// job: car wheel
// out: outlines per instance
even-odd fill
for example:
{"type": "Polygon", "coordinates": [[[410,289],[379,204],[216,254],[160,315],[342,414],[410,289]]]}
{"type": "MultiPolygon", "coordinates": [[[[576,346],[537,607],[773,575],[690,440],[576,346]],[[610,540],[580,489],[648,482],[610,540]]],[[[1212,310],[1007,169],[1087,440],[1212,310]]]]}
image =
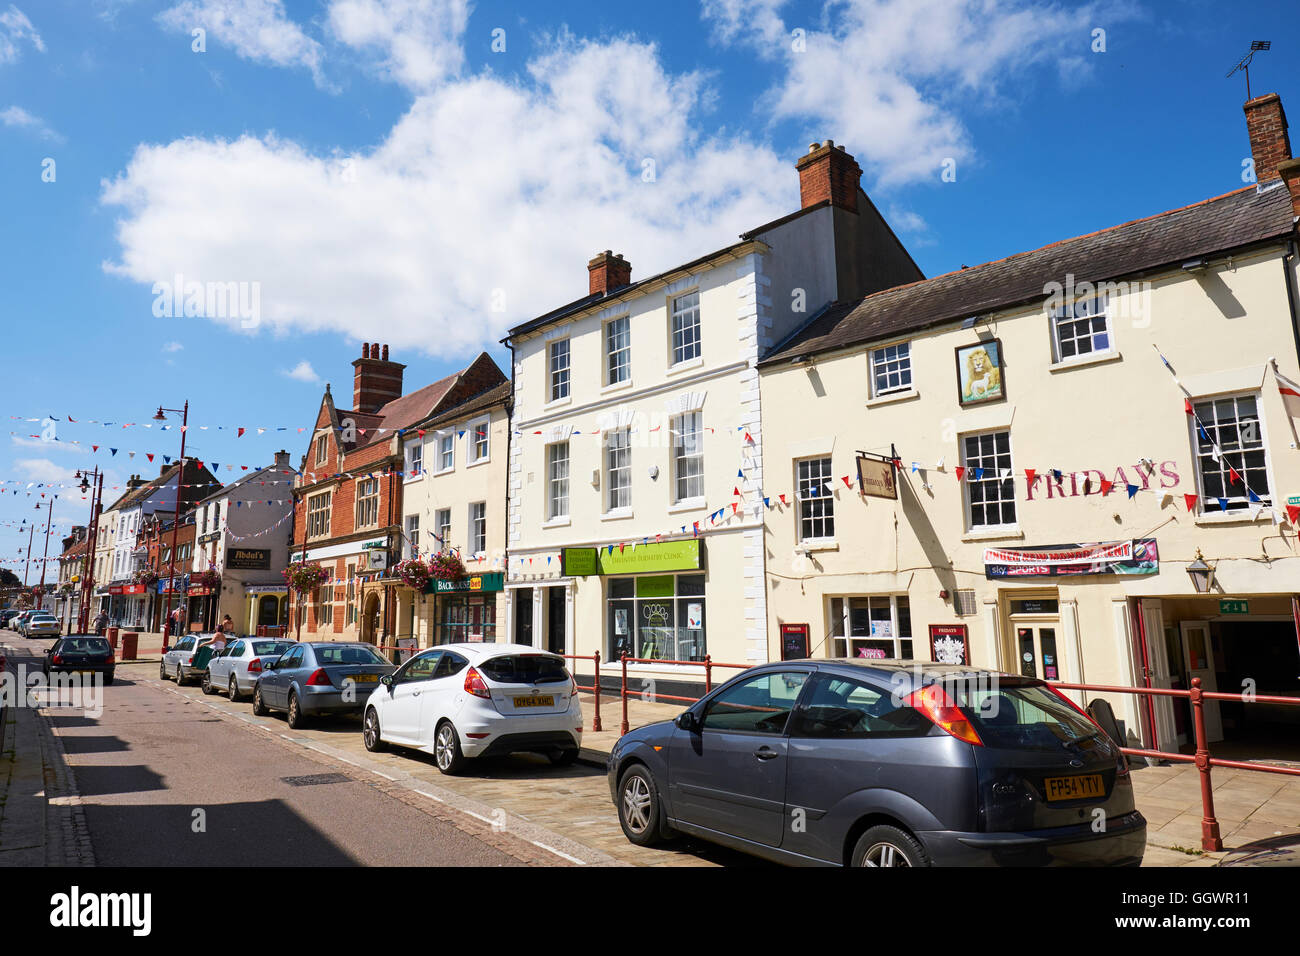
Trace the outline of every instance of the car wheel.
{"type": "Polygon", "coordinates": [[[228,696],[230,701],[234,702],[239,699],[239,692],[236,678],[232,673],[228,687],[228,696]]]}
{"type": "Polygon", "coordinates": [[[619,787],[618,813],[621,826],[628,840],[637,846],[652,846],[662,841],[661,820],[661,809],[656,786],[648,769],[641,765],[635,765],[626,771],[621,779],[619,787]]]}
{"type": "Polygon", "coordinates": [[[210,673],[205,672],[205,673],[202,679],[201,687],[204,694],[209,696],[216,693],[216,689],[212,686],[210,678],[210,673]]]}
{"type": "Polygon", "coordinates": [[[576,748],[570,748],[550,753],[548,756],[552,764],[558,766],[569,766],[575,763],[579,755],[579,750],[576,748]]]}
{"type": "Polygon", "coordinates": [[[443,774],[452,775],[458,774],[464,767],[465,759],[461,750],[458,733],[452,724],[448,721],[443,721],[438,727],[435,733],[435,761],[439,769],[443,774]]]}
{"type": "Polygon", "coordinates": [[[379,720],[376,710],[372,707],[367,709],[363,725],[363,741],[367,751],[377,753],[386,751],[387,747],[381,737],[379,720]]]}
{"type": "Polygon", "coordinates": [[[304,716],[301,711],[300,703],[296,691],[291,691],[288,700],[287,723],[290,728],[295,729],[301,728],[305,721],[304,716]]]}
{"type": "Polygon", "coordinates": [[[177,663],[174,675],[174,680],[178,686],[186,686],[186,680],[183,674],[181,664],[177,663]]]}
{"type": "Polygon", "coordinates": [[[270,712],[264,702],[260,686],[256,686],[254,691],[253,702],[253,714],[259,716],[265,716],[270,712]]]}
{"type": "Polygon", "coordinates": [[[930,862],[921,844],[911,835],[896,827],[888,825],[877,825],[867,830],[858,840],[850,860],[853,867],[920,867],[929,866],[930,862]]]}
{"type": "Polygon", "coordinates": [[[166,668],[165,662],[160,663],[160,669],[159,678],[161,681],[165,681],[169,679],[166,668]]]}
{"type": "Polygon", "coordinates": [[[105,673],[104,682],[105,686],[111,685],[114,680],[114,671],[108,671],[105,673]]]}

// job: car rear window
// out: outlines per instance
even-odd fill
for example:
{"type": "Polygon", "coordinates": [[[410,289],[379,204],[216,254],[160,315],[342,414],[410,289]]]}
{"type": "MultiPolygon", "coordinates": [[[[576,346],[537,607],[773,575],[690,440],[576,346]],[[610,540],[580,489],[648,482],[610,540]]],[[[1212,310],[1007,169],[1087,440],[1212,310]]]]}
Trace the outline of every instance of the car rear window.
{"type": "Polygon", "coordinates": [[[478,666],[485,676],[497,683],[555,683],[569,680],[569,674],[562,659],[543,655],[505,655],[489,659],[478,666]]]}
{"type": "Polygon", "coordinates": [[[1098,735],[1099,728],[1043,685],[1007,683],[1005,679],[991,684],[978,682],[949,684],[943,686],[968,716],[986,746],[1057,751],[1063,742],[1074,742],[1098,735]]]}
{"type": "Polygon", "coordinates": [[[281,655],[290,646],[289,642],[260,641],[262,642],[253,642],[252,648],[254,655],[281,655]]]}
{"type": "Polygon", "coordinates": [[[65,638],[60,651],[76,653],[106,653],[110,648],[108,641],[102,638],[65,638]]]}
{"type": "Polygon", "coordinates": [[[351,664],[362,665],[385,664],[389,663],[371,647],[367,645],[342,645],[325,647],[318,646],[314,648],[315,655],[319,664],[324,665],[351,664]]]}

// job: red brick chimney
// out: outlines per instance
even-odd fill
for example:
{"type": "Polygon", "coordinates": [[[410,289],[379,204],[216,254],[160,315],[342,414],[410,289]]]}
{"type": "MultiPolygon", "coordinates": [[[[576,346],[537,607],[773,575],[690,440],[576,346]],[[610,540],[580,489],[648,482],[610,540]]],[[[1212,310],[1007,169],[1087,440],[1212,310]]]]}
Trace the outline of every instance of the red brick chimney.
{"type": "Polygon", "coordinates": [[[800,179],[801,208],[807,208],[828,199],[834,206],[854,212],[858,211],[857,198],[862,170],[853,157],[828,139],[824,144],[812,143],[808,152],[795,163],[800,179]]]}
{"type": "Polygon", "coordinates": [[[1279,96],[1274,92],[1246,101],[1244,107],[1257,181],[1261,183],[1279,177],[1278,165],[1292,157],[1286,118],[1279,96]]]}
{"type": "Polygon", "coordinates": [[[354,383],[353,410],[364,413],[373,413],[390,401],[398,398],[402,395],[404,365],[389,361],[387,344],[382,347],[377,343],[363,345],[362,357],[354,361],[354,383]]]}
{"type": "Polygon", "coordinates": [[[622,254],[614,255],[610,250],[606,250],[589,261],[589,295],[608,294],[631,283],[631,264],[624,260],[622,254]]]}

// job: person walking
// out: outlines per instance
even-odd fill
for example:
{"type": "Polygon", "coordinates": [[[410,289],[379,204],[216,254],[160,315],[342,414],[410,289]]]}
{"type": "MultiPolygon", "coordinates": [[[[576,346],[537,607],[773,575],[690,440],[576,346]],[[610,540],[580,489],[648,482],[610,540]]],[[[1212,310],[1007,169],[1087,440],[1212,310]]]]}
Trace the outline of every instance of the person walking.
{"type": "Polygon", "coordinates": [[[107,612],[101,609],[94,621],[94,627],[96,635],[102,636],[104,634],[108,624],[109,618],[107,612]]]}

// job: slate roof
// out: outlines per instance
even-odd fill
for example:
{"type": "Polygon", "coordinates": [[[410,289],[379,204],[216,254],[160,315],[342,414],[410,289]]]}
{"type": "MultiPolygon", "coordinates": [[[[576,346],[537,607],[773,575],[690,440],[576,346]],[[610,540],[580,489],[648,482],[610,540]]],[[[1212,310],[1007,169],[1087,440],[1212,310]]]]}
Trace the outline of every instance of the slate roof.
{"type": "Polygon", "coordinates": [[[1292,235],[1294,227],[1291,203],[1287,188],[1277,181],[1260,190],[1254,185],[1221,196],[1002,259],[882,291],[857,300],[833,303],[765,355],[761,364],[858,345],[1044,299],[1046,282],[1064,283],[1067,274],[1073,274],[1076,283],[1112,280],[1292,235]]]}

